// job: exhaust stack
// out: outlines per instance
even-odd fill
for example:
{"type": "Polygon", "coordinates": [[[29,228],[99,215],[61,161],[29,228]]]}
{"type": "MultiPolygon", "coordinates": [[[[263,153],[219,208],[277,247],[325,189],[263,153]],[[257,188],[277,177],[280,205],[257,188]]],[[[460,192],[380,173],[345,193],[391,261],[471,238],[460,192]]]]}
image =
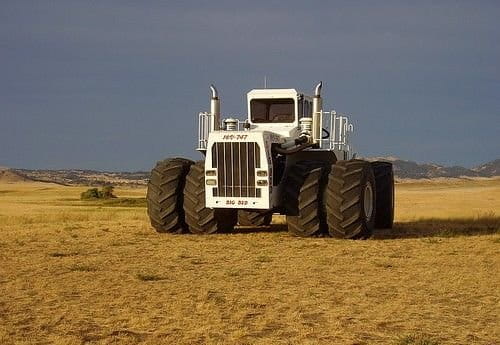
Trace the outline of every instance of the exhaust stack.
{"type": "Polygon", "coordinates": [[[218,92],[214,85],[212,84],[210,85],[211,95],[210,108],[210,112],[212,116],[212,120],[210,126],[210,131],[219,130],[220,128],[220,100],[218,96],[218,92]]]}
{"type": "Polygon", "coordinates": [[[321,139],[322,131],[322,101],[321,94],[322,82],[320,81],[315,88],[315,92],[313,100],[312,117],[313,121],[312,122],[312,138],[314,144],[319,144],[321,139]]]}

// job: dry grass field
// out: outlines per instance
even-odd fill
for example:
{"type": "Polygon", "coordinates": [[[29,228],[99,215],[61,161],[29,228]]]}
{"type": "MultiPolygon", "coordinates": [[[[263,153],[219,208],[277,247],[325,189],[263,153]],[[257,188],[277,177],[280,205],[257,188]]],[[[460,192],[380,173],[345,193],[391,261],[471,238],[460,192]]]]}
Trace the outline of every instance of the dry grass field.
{"type": "MultiPolygon", "coordinates": [[[[397,185],[397,223],[394,230],[378,230],[369,241],[352,241],[323,238],[302,239],[289,236],[278,216],[271,228],[238,230],[234,233],[206,236],[157,234],[149,227],[143,200],[104,203],[79,201],[79,194],[86,188],[37,183],[0,183],[0,344],[363,344],[427,345],[436,344],[499,344],[500,334],[500,179],[410,182],[397,185]]],[[[123,198],[144,198],[145,189],[117,189],[116,194],[123,198]]]]}

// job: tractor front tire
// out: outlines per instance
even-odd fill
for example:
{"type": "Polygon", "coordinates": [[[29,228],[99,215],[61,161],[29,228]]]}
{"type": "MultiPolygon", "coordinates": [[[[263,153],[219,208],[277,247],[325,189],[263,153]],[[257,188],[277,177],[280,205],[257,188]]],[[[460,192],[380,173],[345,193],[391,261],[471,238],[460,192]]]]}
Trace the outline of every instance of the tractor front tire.
{"type": "Polygon", "coordinates": [[[147,188],[147,210],[151,224],[156,231],[162,233],[181,233],[186,227],[184,217],[182,192],[184,187],[186,176],[193,162],[187,159],[181,158],[172,158],[158,162],[151,172],[151,176],[147,188]]]}
{"type": "Polygon", "coordinates": [[[267,210],[261,211],[238,210],[238,224],[242,226],[270,226],[272,219],[272,211],[267,210]]]}
{"type": "Polygon", "coordinates": [[[218,232],[224,232],[231,231],[235,226],[237,219],[237,214],[236,210],[230,209],[214,209],[206,207],[205,198],[205,180],[204,161],[199,161],[192,165],[187,176],[183,194],[184,196],[184,208],[185,218],[189,231],[194,234],[210,234],[218,232]]]}
{"type": "Polygon", "coordinates": [[[390,229],[393,227],[394,215],[394,204],[395,200],[394,195],[394,181],[393,168],[390,162],[377,161],[371,163],[374,172],[376,191],[376,201],[377,199],[375,218],[375,228],[380,229],[390,229]]]}
{"type": "Polygon", "coordinates": [[[370,237],[374,227],[376,207],[375,182],[372,168],[369,162],[355,159],[346,161],[338,161],[333,165],[328,177],[328,184],[325,195],[326,203],[326,215],[329,233],[333,237],[349,239],[362,239],[370,237]]]}
{"type": "Polygon", "coordinates": [[[301,237],[308,237],[321,235],[324,229],[326,224],[323,211],[322,200],[322,191],[326,182],[325,163],[316,161],[299,161],[288,169],[285,173],[282,184],[284,189],[284,204],[288,229],[291,234],[301,237]]]}

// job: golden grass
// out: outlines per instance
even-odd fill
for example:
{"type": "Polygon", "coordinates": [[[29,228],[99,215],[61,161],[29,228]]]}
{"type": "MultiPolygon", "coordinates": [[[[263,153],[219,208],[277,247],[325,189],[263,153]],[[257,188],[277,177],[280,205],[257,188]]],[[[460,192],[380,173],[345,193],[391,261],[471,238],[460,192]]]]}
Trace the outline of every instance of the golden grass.
{"type": "Polygon", "coordinates": [[[495,212],[500,216],[500,185],[500,178],[494,179],[474,179],[470,180],[450,179],[442,181],[418,181],[398,184],[396,199],[398,204],[396,211],[396,217],[398,221],[414,221],[423,218],[448,219],[460,219],[488,215],[495,212]]]}
{"type": "MultiPolygon", "coordinates": [[[[232,233],[207,236],[157,234],[150,229],[144,208],[86,203],[77,199],[84,188],[41,184],[0,184],[0,344],[346,344],[496,344],[499,338],[500,244],[499,224],[500,180],[447,181],[397,184],[397,223],[394,230],[380,230],[368,241],[347,241],[324,238],[301,239],[289,236],[277,216],[273,227],[261,229],[245,228],[232,233]]],[[[145,190],[116,189],[120,197],[143,198],[145,190]]]]}

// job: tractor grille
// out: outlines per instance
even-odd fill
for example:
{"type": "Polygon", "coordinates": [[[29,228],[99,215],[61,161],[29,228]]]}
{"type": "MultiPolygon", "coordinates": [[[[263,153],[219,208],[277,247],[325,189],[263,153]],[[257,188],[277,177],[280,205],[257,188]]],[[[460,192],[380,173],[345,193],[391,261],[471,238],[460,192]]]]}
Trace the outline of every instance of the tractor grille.
{"type": "Polygon", "coordinates": [[[260,189],[256,188],[255,173],[255,169],[261,167],[260,160],[260,149],[256,142],[216,142],[212,147],[212,167],[217,169],[218,183],[218,188],[214,188],[213,193],[213,197],[260,197],[260,189]]]}

